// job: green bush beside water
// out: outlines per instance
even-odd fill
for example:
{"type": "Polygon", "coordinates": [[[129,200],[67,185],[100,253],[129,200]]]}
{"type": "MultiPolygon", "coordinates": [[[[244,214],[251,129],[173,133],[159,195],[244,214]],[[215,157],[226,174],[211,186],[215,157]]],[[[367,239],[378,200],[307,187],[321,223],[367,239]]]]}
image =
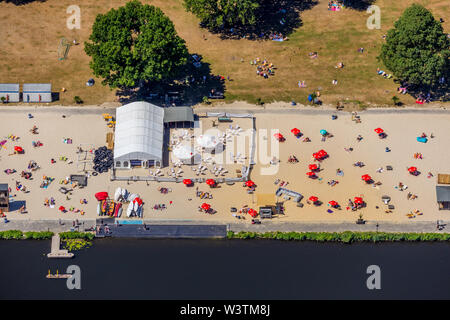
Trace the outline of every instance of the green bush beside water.
{"type": "Polygon", "coordinates": [[[18,230],[10,230],[6,231],[0,231],[0,239],[17,239],[19,240],[23,238],[23,232],[18,230]]]}
{"type": "Polygon", "coordinates": [[[450,241],[450,234],[442,233],[396,233],[374,232],[352,232],[348,231],[339,233],[335,232],[268,232],[264,233],[250,232],[242,232],[234,233],[232,230],[227,233],[227,239],[272,239],[277,240],[300,241],[333,242],[351,243],[356,242],[391,242],[406,241],[410,242],[417,241],[450,241]]]}
{"type": "Polygon", "coordinates": [[[26,239],[45,240],[50,239],[53,237],[54,233],[49,231],[44,231],[42,232],[26,232],[24,233],[25,239],[26,239]]]}
{"type": "Polygon", "coordinates": [[[79,250],[90,247],[92,244],[91,242],[83,239],[68,239],[64,240],[64,248],[70,251],[74,251],[79,250]]]}
{"type": "Polygon", "coordinates": [[[0,239],[14,239],[18,240],[25,239],[33,239],[42,240],[49,239],[53,236],[53,232],[46,231],[38,232],[27,232],[23,233],[22,231],[18,230],[9,230],[7,231],[0,231],[0,239]]]}
{"type": "Polygon", "coordinates": [[[78,239],[91,240],[96,236],[92,233],[84,232],[68,231],[70,232],[64,232],[60,233],[60,237],[62,240],[69,239],[78,239]]]}

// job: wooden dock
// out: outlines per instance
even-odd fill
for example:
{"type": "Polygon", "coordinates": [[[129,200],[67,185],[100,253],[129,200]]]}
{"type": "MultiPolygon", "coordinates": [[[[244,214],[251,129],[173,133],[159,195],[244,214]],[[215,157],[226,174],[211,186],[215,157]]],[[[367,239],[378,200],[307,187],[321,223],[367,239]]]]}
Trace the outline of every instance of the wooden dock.
{"type": "Polygon", "coordinates": [[[51,252],[47,254],[48,259],[49,258],[73,258],[74,254],[73,253],[69,253],[68,250],[66,250],[60,249],[60,238],[59,234],[55,234],[52,238],[51,248],[51,252]]]}

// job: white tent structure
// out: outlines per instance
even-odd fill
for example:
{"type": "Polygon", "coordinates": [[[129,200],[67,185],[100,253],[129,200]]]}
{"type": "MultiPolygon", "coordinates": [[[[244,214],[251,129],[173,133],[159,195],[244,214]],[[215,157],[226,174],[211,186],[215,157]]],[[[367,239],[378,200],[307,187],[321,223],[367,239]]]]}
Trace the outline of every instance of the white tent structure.
{"type": "Polygon", "coordinates": [[[201,135],[197,137],[196,141],[197,145],[208,150],[212,150],[216,148],[219,144],[220,142],[218,138],[212,135],[201,135]]]}
{"type": "Polygon", "coordinates": [[[197,152],[195,151],[193,147],[185,144],[179,144],[173,148],[172,154],[174,158],[178,159],[180,161],[185,164],[197,164],[201,162],[201,155],[197,152]]]}
{"type": "Polygon", "coordinates": [[[143,101],[139,101],[124,105],[116,109],[116,122],[114,148],[114,167],[118,169],[127,169],[136,166],[141,166],[146,167],[154,165],[162,166],[163,142],[164,126],[163,122],[165,109],[143,101]]]}

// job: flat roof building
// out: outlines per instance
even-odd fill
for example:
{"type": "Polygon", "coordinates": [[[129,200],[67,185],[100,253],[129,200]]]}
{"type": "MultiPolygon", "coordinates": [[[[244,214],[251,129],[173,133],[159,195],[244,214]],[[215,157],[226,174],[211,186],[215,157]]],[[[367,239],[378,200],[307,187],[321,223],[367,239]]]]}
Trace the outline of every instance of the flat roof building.
{"type": "Polygon", "coordinates": [[[439,210],[450,210],[450,186],[436,186],[436,191],[437,201],[439,206],[439,210]]]}
{"type": "Polygon", "coordinates": [[[45,103],[52,102],[52,89],[50,83],[29,83],[23,85],[23,102],[28,103],[45,103]]]}
{"type": "Polygon", "coordinates": [[[5,98],[4,102],[19,102],[20,100],[19,84],[5,83],[1,83],[0,86],[0,100],[3,96],[5,98]]]}

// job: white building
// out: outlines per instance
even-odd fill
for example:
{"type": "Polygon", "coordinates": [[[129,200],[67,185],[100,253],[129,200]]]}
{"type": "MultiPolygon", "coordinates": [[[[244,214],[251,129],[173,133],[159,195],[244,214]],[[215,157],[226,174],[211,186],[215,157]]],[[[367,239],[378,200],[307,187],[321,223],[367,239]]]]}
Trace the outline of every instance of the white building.
{"type": "Polygon", "coordinates": [[[162,166],[163,154],[164,118],[164,109],[146,102],[141,101],[131,103],[118,108],[117,107],[116,114],[115,141],[114,146],[114,167],[117,169],[126,169],[136,167],[162,166]]]}
{"type": "Polygon", "coordinates": [[[52,102],[52,91],[51,93],[52,88],[50,83],[28,83],[23,85],[23,102],[28,103],[45,103],[52,102]]]}
{"type": "Polygon", "coordinates": [[[19,102],[20,100],[19,84],[13,84],[7,83],[9,84],[0,84],[0,100],[3,96],[5,98],[4,101],[7,102],[19,102]]]}

